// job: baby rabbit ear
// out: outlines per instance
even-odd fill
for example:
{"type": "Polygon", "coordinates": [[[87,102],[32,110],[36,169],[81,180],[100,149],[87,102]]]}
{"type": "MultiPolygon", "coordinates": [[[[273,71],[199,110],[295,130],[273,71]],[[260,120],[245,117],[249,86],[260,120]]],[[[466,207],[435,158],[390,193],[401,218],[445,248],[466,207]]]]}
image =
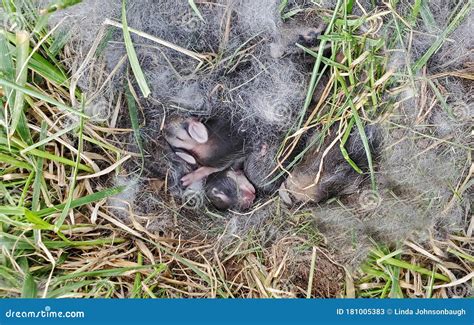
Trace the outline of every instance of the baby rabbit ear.
{"type": "Polygon", "coordinates": [[[195,158],[192,156],[186,153],[182,152],[175,152],[176,155],[188,163],[193,165],[197,163],[195,158]]]}
{"type": "Polygon", "coordinates": [[[202,144],[207,142],[208,140],[208,132],[206,126],[202,123],[198,121],[189,121],[188,128],[188,134],[197,142],[202,144]]]}

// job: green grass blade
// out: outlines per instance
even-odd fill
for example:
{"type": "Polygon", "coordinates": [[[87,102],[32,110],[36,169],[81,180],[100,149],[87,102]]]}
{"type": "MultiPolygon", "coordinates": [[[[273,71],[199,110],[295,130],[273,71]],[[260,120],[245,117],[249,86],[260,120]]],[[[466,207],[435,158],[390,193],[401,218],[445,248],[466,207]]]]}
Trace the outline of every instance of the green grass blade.
{"type": "Polygon", "coordinates": [[[27,273],[24,278],[24,281],[22,289],[21,297],[24,298],[37,298],[37,285],[31,273],[27,273]]]}
{"type": "Polygon", "coordinates": [[[42,219],[35,213],[32,212],[27,209],[25,209],[25,216],[28,221],[35,226],[35,229],[49,230],[53,230],[54,226],[42,219]]]}
{"type": "MultiPolygon", "coordinates": [[[[142,278],[141,273],[137,272],[135,276],[135,278],[132,290],[131,297],[132,298],[141,298],[140,294],[142,285],[142,278]]],[[[137,264],[140,266],[144,265],[143,264],[143,258],[141,252],[138,252],[137,264]]]]}
{"type": "Polygon", "coordinates": [[[73,273],[68,274],[58,277],[57,280],[58,282],[66,280],[78,278],[83,277],[114,277],[123,275],[131,271],[136,271],[141,270],[152,269],[156,267],[156,265],[143,265],[141,266],[137,266],[117,268],[99,270],[83,272],[73,273]]]}
{"type": "Polygon", "coordinates": [[[468,1],[461,9],[458,13],[431,46],[425,53],[422,57],[415,62],[412,69],[414,73],[418,72],[423,66],[425,66],[428,61],[432,56],[434,54],[439,50],[446,39],[456,28],[468,14],[471,11],[472,1],[468,1]]]}
{"type": "Polygon", "coordinates": [[[127,102],[127,105],[134,135],[135,140],[138,146],[140,153],[142,162],[140,174],[143,170],[144,164],[144,153],[142,141],[141,136],[140,127],[138,119],[138,111],[134,96],[132,95],[133,89],[131,84],[129,80],[126,90],[125,94],[127,102]]]}
{"type": "Polygon", "coordinates": [[[6,267],[7,266],[0,265],[0,277],[4,283],[8,283],[9,284],[13,287],[15,288],[19,288],[21,286],[18,277],[18,273],[6,267]]]}
{"type": "Polygon", "coordinates": [[[2,161],[2,162],[18,168],[28,169],[27,170],[33,171],[33,167],[27,163],[24,162],[16,159],[12,157],[7,155],[0,152],[0,161],[2,161]]]}
{"type": "MultiPolygon", "coordinates": [[[[33,190],[31,207],[32,211],[37,211],[40,207],[40,201],[39,201],[41,193],[41,188],[43,181],[43,164],[44,160],[39,156],[36,161],[35,170],[35,177],[33,185],[33,190]]],[[[47,124],[44,120],[41,124],[40,141],[42,141],[46,136],[47,128],[47,124]]],[[[39,149],[44,151],[44,145],[39,149]]]]}
{"type": "Polygon", "coordinates": [[[18,202],[17,206],[25,206],[25,200],[28,194],[31,183],[33,180],[34,176],[34,172],[29,174],[25,183],[24,184],[23,188],[22,193],[18,202]]]}
{"type": "MultiPolygon", "coordinates": [[[[298,129],[301,128],[302,123],[307,110],[309,108],[314,92],[319,81],[322,75],[318,72],[322,61],[323,54],[323,50],[325,47],[327,40],[321,37],[321,41],[319,46],[318,55],[312,71],[311,77],[302,111],[297,126],[298,129]]],[[[332,18],[325,31],[330,31],[336,19],[338,11],[341,5],[341,0],[338,0],[336,5],[334,11],[332,18]]]]}
{"type": "Polygon", "coordinates": [[[355,0],[346,0],[345,3],[345,11],[348,13],[346,14],[351,14],[353,9],[354,1],[355,0]]]}
{"type": "Polygon", "coordinates": [[[148,86],[146,79],[138,61],[137,55],[133,45],[126,17],[126,0],[122,0],[122,15],[123,35],[126,49],[130,64],[135,77],[137,81],[139,87],[144,97],[147,98],[151,92],[148,86]]]}
{"type": "MultiPolygon", "coordinates": [[[[101,191],[73,200],[70,205],[70,208],[76,208],[86,204],[96,202],[108,197],[119,194],[127,187],[123,186],[120,186],[101,191]]],[[[43,209],[37,212],[37,215],[40,217],[47,216],[60,211],[64,209],[65,205],[64,203],[52,207],[43,209]]]]}
{"type": "MultiPolygon", "coordinates": [[[[30,42],[29,34],[25,31],[21,31],[16,34],[16,84],[19,86],[24,87],[26,83],[27,79],[27,74],[28,70],[23,68],[23,67],[27,65],[27,61],[29,50],[29,40],[30,42]]],[[[24,93],[17,90],[15,93],[15,101],[12,109],[11,114],[11,120],[9,134],[10,137],[15,133],[20,117],[23,112],[24,106],[24,93]]]]}
{"type": "Polygon", "coordinates": [[[65,128],[54,134],[49,137],[43,139],[38,142],[23,149],[19,152],[23,155],[27,153],[33,149],[40,147],[44,147],[44,145],[60,137],[65,134],[70,132],[79,126],[76,124],[74,124],[69,127],[65,128]]]}
{"type": "Polygon", "coordinates": [[[63,210],[58,220],[56,221],[54,231],[58,232],[68,214],[71,204],[76,184],[77,176],[79,170],[79,166],[81,159],[80,154],[81,156],[83,145],[83,140],[82,135],[83,137],[84,120],[85,119],[81,118],[79,127],[78,136],[78,144],[76,162],[73,170],[71,182],[69,187],[69,191],[67,200],[63,210]]]}
{"type": "Polygon", "coordinates": [[[339,147],[342,154],[344,158],[351,166],[357,173],[362,174],[363,172],[350,157],[347,151],[344,146],[348,139],[350,135],[354,122],[354,118],[352,118],[349,123],[345,132],[342,138],[341,139],[339,147]]]}
{"type": "Polygon", "coordinates": [[[28,260],[26,257],[20,257],[17,261],[18,264],[23,271],[24,274],[22,290],[21,291],[21,297],[24,298],[36,298],[37,296],[37,285],[30,271],[28,260]]]}
{"type": "MultiPolygon", "coordinates": [[[[74,241],[52,240],[43,240],[43,244],[49,249],[73,248],[88,247],[94,247],[98,245],[103,245],[118,244],[126,242],[127,240],[123,238],[115,237],[113,238],[103,238],[94,240],[74,241]]],[[[33,239],[29,237],[29,240],[8,234],[9,233],[3,233],[2,244],[7,249],[12,249],[13,247],[17,250],[37,250],[38,248],[33,239]]]]}
{"type": "Polygon", "coordinates": [[[55,38],[53,42],[49,48],[49,52],[54,56],[58,55],[67,43],[69,42],[75,31],[72,29],[65,33],[59,33],[59,35],[55,35],[55,38]]]}
{"type": "Polygon", "coordinates": [[[371,152],[369,142],[365,133],[364,126],[360,118],[357,110],[352,100],[346,84],[343,78],[338,74],[337,78],[347,97],[351,108],[352,115],[358,129],[359,134],[361,138],[366,155],[369,169],[370,173],[371,183],[372,188],[375,192],[376,186],[375,174],[371,152]]]}
{"type": "MultiPolygon", "coordinates": [[[[11,50],[7,39],[4,32],[0,32],[0,76],[12,81],[15,77],[15,72],[11,50]]],[[[10,98],[11,94],[11,89],[8,87],[4,87],[4,92],[10,105],[14,105],[14,98],[10,98]]]]}
{"type": "MultiPolygon", "coordinates": [[[[393,258],[389,258],[382,262],[391,265],[396,266],[414,271],[424,275],[431,276],[433,273],[429,270],[420,266],[411,264],[407,262],[393,258]]],[[[450,282],[450,280],[448,277],[438,273],[436,273],[433,275],[435,279],[441,280],[446,282],[450,282]]]]}
{"type": "Polygon", "coordinates": [[[53,290],[51,290],[47,293],[46,298],[59,298],[64,296],[68,297],[72,293],[77,292],[77,290],[81,289],[81,288],[96,284],[97,280],[95,278],[94,280],[82,281],[70,283],[65,284],[65,285],[53,290]]]}
{"type": "Polygon", "coordinates": [[[288,4],[288,0],[281,0],[281,1],[278,7],[278,12],[279,10],[280,15],[283,14],[283,13],[286,8],[288,4]]]}
{"type": "Polygon", "coordinates": [[[23,93],[41,100],[43,100],[48,103],[59,108],[69,112],[73,114],[87,119],[88,116],[81,112],[75,109],[60,102],[34,90],[18,85],[0,77],[0,86],[7,87],[14,89],[14,90],[23,92],[23,93]]]}
{"type": "Polygon", "coordinates": [[[427,269],[417,265],[412,264],[402,260],[392,257],[386,256],[389,255],[377,249],[372,251],[377,258],[380,264],[384,264],[410,270],[428,276],[432,276],[436,279],[441,280],[446,282],[450,282],[450,279],[448,277],[438,273],[434,273],[427,269]]]}
{"type": "Polygon", "coordinates": [[[48,7],[44,9],[40,10],[40,14],[45,14],[54,12],[60,10],[64,9],[71,6],[79,3],[83,1],[81,0],[57,0],[55,3],[48,5],[48,7]]]}
{"type": "Polygon", "coordinates": [[[370,148],[370,147],[367,136],[366,137],[364,126],[358,114],[356,109],[353,110],[353,115],[355,119],[356,125],[358,129],[359,134],[363,143],[364,149],[366,153],[368,165],[370,173],[371,182],[372,190],[376,190],[377,185],[376,187],[375,173],[373,164],[372,155],[370,148]]]}
{"type": "Polygon", "coordinates": [[[24,215],[25,213],[25,208],[21,207],[9,206],[0,206],[0,214],[11,215],[24,215]]]}
{"type": "MultiPolygon", "coordinates": [[[[63,86],[68,89],[69,83],[67,76],[61,68],[58,63],[53,64],[46,59],[38,53],[34,53],[28,63],[28,68],[33,71],[37,73],[53,84],[59,87],[63,86]]],[[[15,35],[11,33],[5,33],[6,39],[10,41],[11,43],[15,44],[15,35]]],[[[14,46],[10,46],[10,53],[15,54],[15,50],[14,46]]]]}
{"type": "Polygon", "coordinates": [[[422,0],[415,0],[415,1],[412,7],[412,11],[409,18],[412,23],[416,22],[417,18],[420,13],[420,12],[422,5],[422,0]]]}
{"type": "MultiPolygon", "coordinates": [[[[30,149],[29,154],[61,163],[68,166],[75,167],[76,163],[73,161],[64,157],[55,155],[48,152],[37,149],[30,149]]],[[[83,164],[79,164],[79,169],[83,171],[91,173],[94,172],[93,169],[83,164]]],[[[26,146],[26,145],[22,143],[17,139],[15,139],[15,144],[19,145],[23,148],[27,147],[26,146]]],[[[30,168],[32,168],[31,165],[30,168]]]]}
{"type": "Polygon", "coordinates": [[[196,5],[194,0],[188,0],[188,2],[190,6],[194,12],[199,18],[200,20],[204,21],[204,19],[201,14],[199,10],[196,5]]]}
{"type": "Polygon", "coordinates": [[[18,134],[24,142],[25,142],[31,145],[33,143],[33,139],[31,135],[30,130],[27,124],[27,119],[24,111],[22,110],[21,109],[18,124],[16,130],[18,134]]]}

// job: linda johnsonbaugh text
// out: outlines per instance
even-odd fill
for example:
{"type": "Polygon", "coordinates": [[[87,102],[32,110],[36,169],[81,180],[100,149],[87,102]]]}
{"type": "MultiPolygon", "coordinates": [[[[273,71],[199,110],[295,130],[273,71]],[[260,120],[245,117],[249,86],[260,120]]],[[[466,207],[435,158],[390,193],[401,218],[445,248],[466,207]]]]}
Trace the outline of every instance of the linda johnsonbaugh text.
{"type": "Polygon", "coordinates": [[[373,316],[382,315],[409,316],[439,316],[462,316],[466,315],[466,310],[462,308],[460,309],[451,309],[443,308],[437,309],[415,308],[397,308],[393,309],[389,308],[346,308],[344,309],[340,308],[336,308],[336,315],[375,315],[373,316]]]}

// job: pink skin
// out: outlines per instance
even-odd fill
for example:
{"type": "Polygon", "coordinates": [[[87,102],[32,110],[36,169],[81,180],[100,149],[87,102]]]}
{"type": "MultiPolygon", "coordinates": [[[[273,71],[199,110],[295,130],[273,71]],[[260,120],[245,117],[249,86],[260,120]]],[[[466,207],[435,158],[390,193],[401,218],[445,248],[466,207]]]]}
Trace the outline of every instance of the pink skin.
{"type": "MultiPolygon", "coordinates": [[[[225,174],[226,177],[232,179],[238,187],[237,200],[237,205],[233,207],[240,209],[247,209],[252,206],[256,196],[254,186],[249,182],[247,178],[242,171],[227,170],[225,174]]],[[[219,198],[223,202],[230,206],[233,200],[227,196],[224,192],[216,188],[212,188],[212,196],[219,198]]]]}
{"type": "Polygon", "coordinates": [[[208,141],[208,134],[207,129],[204,124],[192,118],[186,120],[187,128],[183,128],[183,121],[179,120],[171,121],[165,130],[165,137],[168,143],[173,147],[183,149],[187,151],[193,151],[208,141]]]}
{"type": "MultiPolygon", "coordinates": [[[[185,120],[187,127],[183,129],[183,121],[179,120],[171,121],[165,130],[165,136],[168,143],[172,146],[193,153],[193,152],[199,156],[202,151],[207,149],[205,146],[209,139],[208,132],[206,126],[195,118],[190,118],[185,120]]],[[[196,170],[188,174],[181,178],[182,185],[186,187],[205,178],[205,177],[220,170],[218,168],[201,166],[196,170]]],[[[193,155],[185,152],[176,151],[175,154],[188,163],[195,165],[197,162],[193,155]]]]}
{"type": "Polygon", "coordinates": [[[255,189],[253,185],[249,182],[247,178],[242,171],[230,171],[226,174],[231,178],[238,184],[241,195],[241,208],[246,209],[250,207],[253,203],[256,197],[255,193],[255,189]]]}
{"type": "Polygon", "coordinates": [[[216,172],[220,170],[218,168],[201,166],[203,167],[200,167],[194,171],[182,177],[181,180],[183,186],[187,187],[194,183],[199,181],[203,179],[211,174],[216,172]]]}

